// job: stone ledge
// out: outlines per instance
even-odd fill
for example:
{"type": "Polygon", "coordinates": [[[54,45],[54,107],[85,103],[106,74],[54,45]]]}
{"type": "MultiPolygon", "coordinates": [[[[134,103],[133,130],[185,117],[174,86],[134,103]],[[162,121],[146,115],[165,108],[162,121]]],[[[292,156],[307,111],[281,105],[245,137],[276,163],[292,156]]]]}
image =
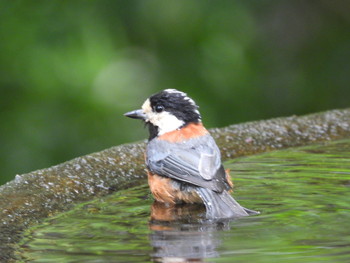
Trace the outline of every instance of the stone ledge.
{"type": "MultiPolygon", "coordinates": [[[[131,144],[126,144],[110,148],[103,151],[76,158],[70,161],[48,168],[21,175],[17,175],[15,179],[0,187],[0,262],[15,261],[13,254],[16,244],[20,240],[22,231],[28,227],[55,213],[66,210],[76,203],[105,195],[117,190],[133,186],[144,182],[145,176],[143,154],[145,142],[131,144]]],[[[334,110],[298,117],[296,116],[244,123],[217,129],[210,130],[222,151],[223,160],[284,148],[306,145],[318,142],[341,139],[350,137],[350,108],[341,110],[334,110]]]]}

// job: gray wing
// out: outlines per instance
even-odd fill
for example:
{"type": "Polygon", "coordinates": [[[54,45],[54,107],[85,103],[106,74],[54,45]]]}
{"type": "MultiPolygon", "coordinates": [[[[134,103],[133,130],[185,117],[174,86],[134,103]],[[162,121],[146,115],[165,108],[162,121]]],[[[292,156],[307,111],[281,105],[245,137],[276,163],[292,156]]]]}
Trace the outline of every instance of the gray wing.
{"type": "Polygon", "coordinates": [[[149,169],[154,173],[198,186],[210,189],[214,191],[221,192],[227,185],[225,172],[223,167],[221,164],[220,152],[214,140],[210,135],[207,135],[199,138],[188,140],[185,144],[179,143],[171,143],[156,139],[149,142],[147,149],[147,164],[149,169]]]}

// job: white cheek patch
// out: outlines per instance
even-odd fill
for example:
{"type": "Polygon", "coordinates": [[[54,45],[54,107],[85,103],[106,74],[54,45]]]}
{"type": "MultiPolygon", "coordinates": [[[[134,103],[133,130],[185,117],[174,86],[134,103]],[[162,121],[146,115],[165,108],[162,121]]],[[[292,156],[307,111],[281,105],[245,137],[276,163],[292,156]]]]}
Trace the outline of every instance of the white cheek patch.
{"type": "Polygon", "coordinates": [[[153,111],[151,106],[150,103],[149,99],[147,99],[142,106],[142,108],[147,117],[146,121],[150,122],[154,125],[158,127],[158,135],[161,135],[171,131],[173,131],[179,128],[184,125],[184,121],[178,119],[177,117],[170,113],[166,111],[159,113],[153,111]]]}
{"type": "MultiPolygon", "coordinates": [[[[151,104],[149,99],[148,99],[143,103],[142,108],[142,109],[148,118],[152,111],[151,104]]],[[[149,121],[149,117],[147,120],[146,118],[146,121],[149,121]]]]}
{"type": "Polygon", "coordinates": [[[165,111],[164,111],[160,113],[156,113],[152,112],[152,113],[149,117],[149,121],[160,129],[158,135],[161,135],[171,131],[173,131],[179,128],[184,125],[184,121],[180,120],[175,116],[165,111]]]}

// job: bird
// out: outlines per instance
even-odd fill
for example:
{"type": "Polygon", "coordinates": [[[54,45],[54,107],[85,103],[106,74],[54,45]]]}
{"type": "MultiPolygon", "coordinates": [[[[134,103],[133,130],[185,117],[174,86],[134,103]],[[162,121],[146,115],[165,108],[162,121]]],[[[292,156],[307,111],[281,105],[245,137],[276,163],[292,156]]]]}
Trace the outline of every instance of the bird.
{"type": "Polygon", "coordinates": [[[206,211],[204,216],[208,219],[218,219],[233,218],[257,214],[259,212],[242,207],[230,194],[233,185],[227,172],[222,164],[220,151],[214,139],[203,125],[199,107],[186,93],[175,89],[165,89],[147,98],[140,109],[131,111],[123,115],[127,117],[142,120],[148,128],[149,136],[145,153],[145,159],[147,170],[149,188],[156,201],[170,206],[184,203],[197,204],[204,204],[206,211]]]}

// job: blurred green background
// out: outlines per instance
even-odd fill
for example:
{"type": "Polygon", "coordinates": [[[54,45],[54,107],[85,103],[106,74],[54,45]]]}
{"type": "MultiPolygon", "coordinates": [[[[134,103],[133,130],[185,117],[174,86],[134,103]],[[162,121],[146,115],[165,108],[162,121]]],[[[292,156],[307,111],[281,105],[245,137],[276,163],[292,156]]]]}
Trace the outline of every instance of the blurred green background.
{"type": "Polygon", "coordinates": [[[124,112],[138,108],[149,95],[165,88],[175,88],[187,92],[200,105],[204,123],[209,127],[218,127],[241,122],[297,114],[303,114],[336,108],[349,107],[350,79],[350,1],[335,0],[301,1],[257,0],[253,1],[165,0],[115,1],[111,0],[87,1],[37,1],[0,0],[0,119],[0,157],[0,184],[12,179],[15,175],[50,166],[86,154],[120,144],[147,138],[147,132],[140,123],[121,116],[124,112]]]}

